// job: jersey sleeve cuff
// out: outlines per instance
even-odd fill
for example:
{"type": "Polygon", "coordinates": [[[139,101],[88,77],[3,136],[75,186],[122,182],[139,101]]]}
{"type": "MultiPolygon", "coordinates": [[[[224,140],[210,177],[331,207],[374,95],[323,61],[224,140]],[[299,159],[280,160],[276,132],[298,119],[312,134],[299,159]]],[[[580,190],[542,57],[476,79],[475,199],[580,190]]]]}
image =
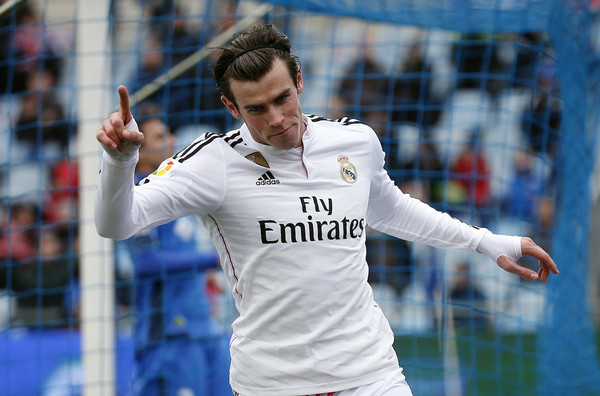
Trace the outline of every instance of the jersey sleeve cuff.
{"type": "Polygon", "coordinates": [[[496,262],[500,256],[506,256],[516,261],[522,256],[521,245],[521,236],[516,236],[500,235],[494,234],[488,230],[484,230],[486,231],[483,235],[477,247],[476,251],[486,255],[496,262]]]}

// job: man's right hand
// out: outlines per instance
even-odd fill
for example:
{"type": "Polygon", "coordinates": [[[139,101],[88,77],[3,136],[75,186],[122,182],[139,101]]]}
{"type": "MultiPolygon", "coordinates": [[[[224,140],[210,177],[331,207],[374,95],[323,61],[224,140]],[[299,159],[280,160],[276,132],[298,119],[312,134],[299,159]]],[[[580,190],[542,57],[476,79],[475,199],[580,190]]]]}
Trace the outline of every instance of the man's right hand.
{"type": "Polygon", "coordinates": [[[144,141],[144,135],[136,129],[126,129],[127,124],[131,122],[133,118],[130,108],[128,91],[125,86],[121,85],[118,89],[120,100],[120,110],[111,114],[108,119],[105,119],[97,132],[97,139],[102,145],[107,152],[113,156],[119,157],[118,153],[124,153],[136,151],[144,141]]]}

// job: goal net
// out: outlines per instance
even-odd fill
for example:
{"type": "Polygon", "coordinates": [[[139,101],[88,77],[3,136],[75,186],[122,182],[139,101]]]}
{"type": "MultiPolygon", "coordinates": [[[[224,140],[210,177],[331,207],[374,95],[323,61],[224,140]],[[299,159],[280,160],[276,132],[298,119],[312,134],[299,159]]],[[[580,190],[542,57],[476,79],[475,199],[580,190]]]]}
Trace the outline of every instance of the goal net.
{"type": "MultiPolygon", "coordinates": [[[[369,282],[396,335],[395,347],[414,395],[541,394],[600,394],[598,352],[589,296],[589,267],[599,265],[589,254],[590,209],[597,189],[589,180],[597,163],[600,67],[598,2],[579,0],[424,0],[324,1],[172,0],[158,1],[0,0],[0,187],[1,191],[0,270],[0,393],[8,395],[65,393],[129,394],[134,356],[134,330],[137,318],[135,266],[124,249],[94,234],[93,199],[101,150],[95,139],[96,128],[118,103],[117,85],[129,87],[134,113],[152,101],[182,147],[204,131],[225,132],[237,126],[216,95],[210,71],[213,49],[227,43],[234,33],[257,23],[272,23],[289,36],[302,67],[305,87],[301,97],[303,112],[330,118],[352,117],[372,126],[386,153],[386,169],[399,188],[464,221],[499,233],[530,236],[553,256],[561,272],[544,284],[527,282],[501,270],[485,257],[468,252],[442,251],[398,240],[369,229],[367,240],[369,282]]],[[[230,298],[208,286],[212,313],[224,336],[236,315],[230,298]]],[[[538,263],[524,259],[520,263],[535,269],[538,263]]]]}

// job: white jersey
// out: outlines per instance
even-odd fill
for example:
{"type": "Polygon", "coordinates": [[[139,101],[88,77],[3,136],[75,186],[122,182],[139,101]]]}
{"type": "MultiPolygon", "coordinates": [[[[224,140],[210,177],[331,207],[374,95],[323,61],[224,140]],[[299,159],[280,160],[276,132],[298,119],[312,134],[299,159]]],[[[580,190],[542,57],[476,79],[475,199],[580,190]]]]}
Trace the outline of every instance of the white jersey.
{"type": "Polygon", "coordinates": [[[376,134],[366,125],[351,119],[332,120],[305,115],[306,130],[301,148],[284,151],[260,144],[253,140],[246,126],[222,135],[204,134],[188,147],[164,162],[157,171],[132,188],[135,157],[121,163],[105,153],[97,192],[96,223],[100,234],[116,239],[126,238],[141,230],[195,213],[202,218],[218,251],[240,316],[233,324],[231,378],[232,388],[244,395],[302,395],[344,390],[381,380],[399,368],[399,363],[393,348],[393,333],[367,282],[368,270],[365,247],[366,225],[399,238],[442,248],[457,248],[475,250],[486,230],[469,226],[401,192],[384,171],[384,154],[376,134]]]}

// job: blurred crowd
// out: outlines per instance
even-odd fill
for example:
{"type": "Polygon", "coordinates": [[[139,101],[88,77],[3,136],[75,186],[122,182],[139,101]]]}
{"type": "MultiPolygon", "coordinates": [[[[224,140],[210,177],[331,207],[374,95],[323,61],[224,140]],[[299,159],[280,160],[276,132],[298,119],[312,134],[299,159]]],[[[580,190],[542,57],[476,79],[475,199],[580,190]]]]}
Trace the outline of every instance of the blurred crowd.
{"type": "Polygon", "coordinates": [[[77,283],[78,273],[78,183],[77,162],[74,147],[77,130],[72,107],[73,92],[67,86],[73,42],[73,32],[48,25],[31,2],[21,2],[15,9],[0,16],[0,109],[1,140],[0,161],[0,187],[2,199],[0,205],[0,298],[2,302],[0,326],[56,327],[73,325],[74,307],[69,302],[71,287],[77,283]]]}
{"type": "MultiPolygon", "coordinates": [[[[446,36],[447,50],[442,60],[432,57],[426,30],[401,44],[404,49],[392,67],[379,59],[372,42],[354,42],[354,56],[330,78],[335,86],[322,112],[331,118],[350,116],[371,125],[381,139],[390,175],[402,190],[471,223],[497,230],[502,223],[527,227],[517,232],[531,235],[550,249],[548,237],[559,192],[555,189],[562,104],[549,37],[537,32],[509,35],[471,34],[446,36]],[[478,108],[487,114],[485,119],[463,126],[450,122],[461,102],[465,98],[476,98],[467,110],[473,119],[478,108]],[[517,120],[517,136],[510,142],[510,150],[498,149],[502,141],[501,120],[508,115],[517,120]],[[449,141],[449,129],[459,137],[449,141]],[[452,76],[440,85],[440,76],[452,76]]],[[[76,95],[73,79],[74,30],[46,23],[32,1],[23,1],[12,11],[0,15],[0,187],[2,191],[0,207],[0,327],[48,328],[78,326],[78,199],[76,95]]],[[[143,19],[142,38],[126,63],[124,82],[132,93],[151,83],[234,22],[237,1],[209,2],[214,17],[199,22],[181,2],[147,0],[139,3],[143,19]]],[[[204,131],[224,132],[237,126],[223,107],[210,74],[211,58],[206,58],[143,101],[158,104],[163,112],[160,116],[183,146],[204,131]]],[[[403,241],[391,240],[371,231],[368,238],[368,260],[371,267],[370,280],[375,289],[399,298],[419,284],[427,298],[438,298],[442,288],[435,255],[403,241]]],[[[451,286],[444,298],[486,301],[486,289],[471,275],[470,264],[460,259],[453,268],[451,286]]],[[[128,308],[131,300],[123,296],[130,290],[131,270],[126,261],[117,265],[119,303],[128,308]]],[[[328,59],[301,55],[308,85],[315,80],[310,75],[328,59]]],[[[293,24],[284,17],[275,22],[293,35],[293,24]]],[[[117,18],[123,3],[113,2],[113,12],[117,18]]],[[[477,325],[489,326],[489,319],[475,318],[477,325]]]]}

